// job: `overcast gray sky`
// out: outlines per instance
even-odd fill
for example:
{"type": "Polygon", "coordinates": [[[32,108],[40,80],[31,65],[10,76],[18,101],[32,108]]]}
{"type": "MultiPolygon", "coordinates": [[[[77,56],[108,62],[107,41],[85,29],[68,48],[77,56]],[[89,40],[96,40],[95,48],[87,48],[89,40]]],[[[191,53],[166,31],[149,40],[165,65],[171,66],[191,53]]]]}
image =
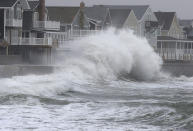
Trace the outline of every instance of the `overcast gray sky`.
{"type": "Polygon", "coordinates": [[[155,11],[173,11],[177,12],[178,17],[185,19],[193,19],[193,0],[46,0],[46,4],[48,5],[57,6],[78,6],[81,1],[83,1],[87,4],[86,5],[90,6],[94,4],[109,4],[126,5],[133,5],[135,4],[140,5],[144,4],[146,5],[150,5],[154,12],[155,11]]]}

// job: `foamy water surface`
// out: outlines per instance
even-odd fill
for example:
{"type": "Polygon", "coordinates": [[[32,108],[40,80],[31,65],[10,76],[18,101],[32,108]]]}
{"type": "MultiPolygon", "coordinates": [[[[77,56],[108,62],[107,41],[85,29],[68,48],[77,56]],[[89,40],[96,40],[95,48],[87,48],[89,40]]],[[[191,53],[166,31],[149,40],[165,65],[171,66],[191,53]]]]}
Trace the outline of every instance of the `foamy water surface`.
{"type": "Polygon", "coordinates": [[[36,130],[45,131],[49,130],[90,131],[125,131],[127,130],[136,131],[183,130],[191,130],[193,127],[193,112],[192,108],[193,102],[193,78],[182,77],[176,78],[166,74],[161,71],[162,62],[158,55],[153,50],[146,40],[135,36],[129,31],[116,31],[112,28],[107,31],[75,41],[68,45],[62,47],[67,48],[71,51],[57,58],[60,60],[54,64],[61,67],[52,74],[40,76],[33,75],[23,76],[18,76],[10,78],[4,78],[0,79],[0,130],[36,130]]]}

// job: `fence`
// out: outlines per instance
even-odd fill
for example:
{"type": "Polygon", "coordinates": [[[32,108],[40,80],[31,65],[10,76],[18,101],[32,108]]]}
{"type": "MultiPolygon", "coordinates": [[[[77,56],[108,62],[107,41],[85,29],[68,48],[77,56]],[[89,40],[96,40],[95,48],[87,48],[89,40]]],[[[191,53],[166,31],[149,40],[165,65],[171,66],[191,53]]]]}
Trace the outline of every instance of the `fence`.
{"type": "Polygon", "coordinates": [[[178,60],[189,61],[193,60],[193,41],[183,40],[158,40],[157,45],[157,53],[165,60],[178,60]]]}
{"type": "Polygon", "coordinates": [[[33,26],[35,28],[40,28],[54,30],[60,30],[60,22],[52,21],[34,21],[33,26]]]}
{"type": "Polygon", "coordinates": [[[11,41],[11,45],[47,45],[51,46],[52,44],[52,39],[48,38],[12,38],[11,41]]]}
{"type": "Polygon", "coordinates": [[[22,27],[22,20],[18,19],[10,18],[8,19],[6,19],[6,26],[13,27],[22,27]]]}

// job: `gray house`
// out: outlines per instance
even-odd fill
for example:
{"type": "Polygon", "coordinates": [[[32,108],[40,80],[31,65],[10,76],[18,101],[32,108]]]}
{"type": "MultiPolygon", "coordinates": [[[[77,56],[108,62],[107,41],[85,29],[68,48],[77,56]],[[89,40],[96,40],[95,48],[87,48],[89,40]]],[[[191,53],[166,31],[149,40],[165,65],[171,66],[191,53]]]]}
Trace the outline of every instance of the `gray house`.
{"type": "Polygon", "coordinates": [[[17,38],[22,36],[22,23],[23,13],[23,9],[29,9],[29,6],[27,0],[1,0],[0,3],[0,40],[6,40],[7,43],[12,44],[12,41],[17,40],[17,38]]]}
{"type": "MultiPolygon", "coordinates": [[[[48,19],[54,21],[60,21],[61,23],[61,30],[64,31],[80,29],[80,7],[53,7],[49,6],[48,8],[47,6],[48,12],[48,19]]],[[[83,16],[83,25],[84,25],[83,29],[89,29],[89,23],[87,18],[84,14],[83,16]]]]}
{"type": "Polygon", "coordinates": [[[43,14],[43,18],[41,15],[40,5],[40,2],[38,1],[28,1],[30,8],[30,9],[24,11],[23,26],[23,37],[26,38],[44,38],[47,32],[58,32],[60,29],[60,22],[58,21],[50,21],[48,18],[48,11],[46,7],[43,7],[43,14]]]}
{"type": "Polygon", "coordinates": [[[158,20],[160,28],[160,36],[167,36],[172,37],[178,39],[183,39],[185,38],[183,30],[180,26],[175,12],[155,12],[155,14],[158,20]]]}
{"type": "Polygon", "coordinates": [[[136,17],[138,21],[138,29],[137,34],[142,37],[146,37],[149,41],[149,42],[152,46],[156,48],[157,38],[158,28],[158,21],[155,15],[152,11],[149,5],[132,5],[124,6],[104,5],[104,6],[109,8],[110,10],[113,9],[129,9],[133,10],[136,17]]]}
{"type": "Polygon", "coordinates": [[[112,22],[112,26],[118,28],[118,29],[121,28],[128,28],[133,30],[135,34],[136,33],[137,35],[138,27],[138,21],[133,11],[134,10],[128,9],[110,9],[111,20],[112,22]]]}

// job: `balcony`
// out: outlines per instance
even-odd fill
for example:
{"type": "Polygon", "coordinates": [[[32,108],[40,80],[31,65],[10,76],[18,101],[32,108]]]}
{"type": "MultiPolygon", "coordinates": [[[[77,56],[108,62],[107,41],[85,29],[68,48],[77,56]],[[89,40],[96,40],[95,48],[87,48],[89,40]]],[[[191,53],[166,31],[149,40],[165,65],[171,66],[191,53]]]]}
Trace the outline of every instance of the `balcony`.
{"type": "Polygon", "coordinates": [[[22,27],[22,20],[20,19],[16,19],[12,18],[14,19],[9,18],[11,19],[6,19],[6,26],[11,27],[22,27]]]}
{"type": "Polygon", "coordinates": [[[52,46],[52,39],[50,38],[12,38],[11,41],[11,45],[35,45],[48,46],[52,46]]]}
{"type": "Polygon", "coordinates": [[[33,28],[39,29],[54,30],[60,30],[60,22],[52,21],[34,21],[33,24],[33,28]]]}

